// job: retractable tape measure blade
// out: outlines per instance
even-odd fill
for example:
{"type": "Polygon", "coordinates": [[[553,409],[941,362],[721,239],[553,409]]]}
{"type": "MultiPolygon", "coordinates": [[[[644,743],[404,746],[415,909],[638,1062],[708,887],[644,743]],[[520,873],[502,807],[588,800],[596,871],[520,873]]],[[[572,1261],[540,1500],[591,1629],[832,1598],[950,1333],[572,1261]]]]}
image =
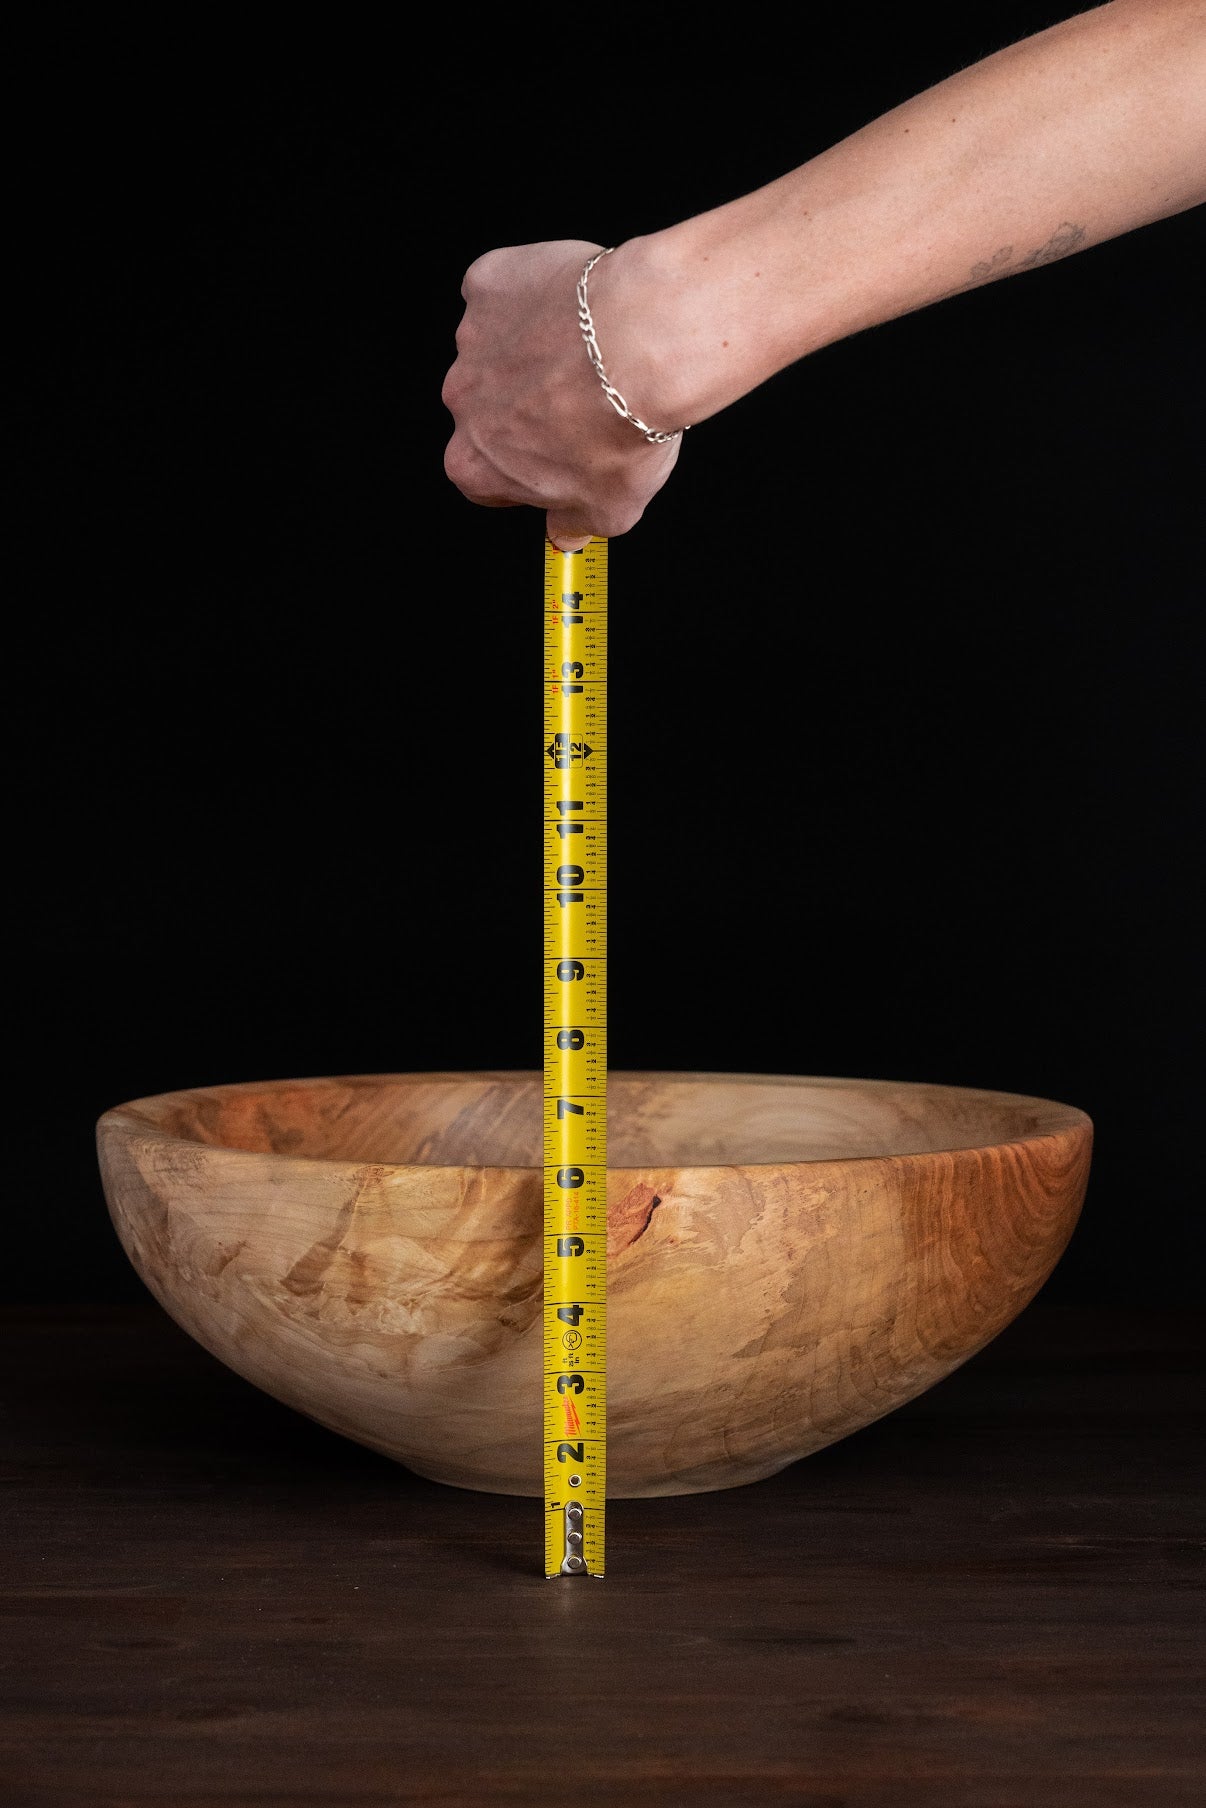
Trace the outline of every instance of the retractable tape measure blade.
{"type": "Polygon", "coordinates": [[[595,538],[579,553],[562,553],[545,540],[544,864],[544,1046],[543,1131],[544,1199],[543,1415],[546,1576],[604,1575],[606,1471],[606,1169],[607,574],[607,541],[595,538]]]}

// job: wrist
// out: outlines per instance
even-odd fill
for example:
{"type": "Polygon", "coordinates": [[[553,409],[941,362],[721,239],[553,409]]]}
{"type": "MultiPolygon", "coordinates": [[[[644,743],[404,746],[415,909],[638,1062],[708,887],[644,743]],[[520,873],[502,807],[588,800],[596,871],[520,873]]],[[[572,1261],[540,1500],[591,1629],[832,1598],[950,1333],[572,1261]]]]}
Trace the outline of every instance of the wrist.
{"type": "Polygon", "coordinates": [[[654,428],[638,415],[613,383],[603,363],[590,303],[588,284],[592,272],[604,257],[611,256],[613,247],[595,253],[585,265],[577,285],[578,323],[590,364],[595,372],[606,399],[618,418],[625,421],[649,443],[664,445],[681,437],[682,432],[689,430],[689,424],[670,430],[654,428]]]}
{"type": "MultiPolygon", "coordinates": [[[[596,266],[590,277],[591,308],[608,377],[641,419],[669,431],[703,421],[745,395],[812,347],[802,326],[797,302],[793,312],[777,292],[771,247],[760,258],[756,232],[751,236],[748,204],[737,202],[653,234],[627,240],[596,266]]],[[[817,345],[828,336],[818,330],[817,345]]]]}
{"type": "Polygon", "coordinates": [[[668,431],[693,425],[727,405],[743,389],[734,387],[735,371],[708,266],[695,263],[685,229],[677,228],[624,241],[592,274],[592,302],[598,338],[610,378],[640,418],[668,431]]]}

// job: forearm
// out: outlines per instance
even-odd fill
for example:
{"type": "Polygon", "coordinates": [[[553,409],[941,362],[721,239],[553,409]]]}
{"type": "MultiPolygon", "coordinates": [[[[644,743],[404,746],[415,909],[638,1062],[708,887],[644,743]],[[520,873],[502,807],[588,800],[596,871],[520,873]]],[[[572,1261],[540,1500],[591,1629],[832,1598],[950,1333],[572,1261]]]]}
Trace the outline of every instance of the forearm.
{"type": "Polygon", "coordinates": [[[968,288],[1048,262],[1206,200],[1206,0],[1115,0],[988,57],[893,110],[818,157],[753,194],[644,239],[630,241],[598,272],[596,318],[604,345],[620,348],[612,375],[647,418],[668,426],[706,418],[814,349],[968,288]]]}

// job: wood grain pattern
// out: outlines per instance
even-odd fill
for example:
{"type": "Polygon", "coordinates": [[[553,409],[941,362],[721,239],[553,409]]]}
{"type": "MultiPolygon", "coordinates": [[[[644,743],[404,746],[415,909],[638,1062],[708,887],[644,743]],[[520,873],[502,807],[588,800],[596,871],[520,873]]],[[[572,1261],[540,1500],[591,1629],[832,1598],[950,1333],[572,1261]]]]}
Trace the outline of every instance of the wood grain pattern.
{"type": "MultiPolygon", "coordinates": [[[[1050,1273],[1074,1228],[1087,1184],[1093,1128],[1083,1111],[1049,1101],[959,1088],[793,1076],[621,1073],[609,1075],[609,1494],[616,1497],[702,1492],[759,1480],[889,1412],[956,1368],[1012,1320],[1050,1273]]],[[[105,1113],[97,1127],[100,1162],[113,1223],[138,1274],[182,1327],[235,1371],[291,1407],[433,1480],[478,1490],[540,1495],[541,1167],[539,1074],[486,1072],[345,1077],[212,1087],[130,1102],[105,1113]]]]}

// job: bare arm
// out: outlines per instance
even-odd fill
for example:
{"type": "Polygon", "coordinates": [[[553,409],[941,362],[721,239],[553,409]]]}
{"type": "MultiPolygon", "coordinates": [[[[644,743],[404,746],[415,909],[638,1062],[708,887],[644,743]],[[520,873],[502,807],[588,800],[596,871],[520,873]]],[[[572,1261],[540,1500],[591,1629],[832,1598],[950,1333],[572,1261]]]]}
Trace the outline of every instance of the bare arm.
{"type": "MultiPolygon", "coordinates": [[[[787,175],[740,199],[620,247],[591,273],[590,300],[609,376],[641,418],[665,429],[705,420],[814,349],[966,289],[1035,267],[1206,201],[1206,0],[1113,0],[984,59],[908,101],[787,175]]],[[[668,476],[682,444],[654,448],[613,412],[590,366],[577,327],[574,289],[592,242],[559,241],[489,253],[465,277],[466,312],[444,394],[456,426],[445,460],[449,475],[472,501],[541,506],[559,544],[627,531],[668,476]]]]}

